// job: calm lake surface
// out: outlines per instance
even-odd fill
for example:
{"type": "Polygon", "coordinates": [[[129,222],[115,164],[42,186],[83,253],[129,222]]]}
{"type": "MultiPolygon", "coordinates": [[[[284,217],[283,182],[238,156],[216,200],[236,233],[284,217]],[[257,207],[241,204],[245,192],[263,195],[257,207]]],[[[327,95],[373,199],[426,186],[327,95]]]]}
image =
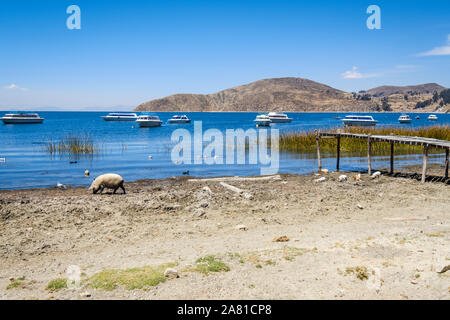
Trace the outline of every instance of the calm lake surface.
{"type": "MultiPolygon", "coordinates": [[[[123,176],[126,181],[162,178],[181,175],[188,170],[191,176],[205,177],[218,176],[244,176],[260,174],[260,165],[244,165],[208,164],[194,165],[176,164],[171,161],[171,150],[175,144],[171,142],[172,132],[178,128],[184,128],[193,133],[194,123],[176,125],[166,123],[175,113],[156,113],[164,123],[161,127],[151,128],[140,128],[135,122],[106,122],[100,118],[106,112],[38,112],[45,120],[43,124],[31,125],[5,125],[0,122],[0,157],[6,160],[0,162],[0,189],[38,188],[56,186],[57,182],[74,186],[88,186],[94,177],[104,173],[114,172],[123,176]],[[76,157],[68,155],[50,155],[44,149],[49,140],[57,141],[69,135],[89,134],[101,147],[103,151],[100,155],[76,157]],[[85,177],[84,172],[87,168],[91,173],[91,177],[85,177]]],[[[209,129],[217,129],[224,133],[226,129],[244,129],[255,128],[253,120],[258,113],[186,113],[192,121],[202,121],[203,132],[209,129]]],[[[300,131],[341,127],[341,121],[333,118],[345,116],[337,113],[287,113],[294,120],[288,124],[276,124],[272,126],[281,132],[300,131]]],[[[280,157],[279,172],[306,174],[317,169],[316,161],[312,155],[305,155],[282,153],[280,157]]],[[[378,126],[402,126],[417,127],[450,124],[450,114],[438,114],[439,120],[435,122],[426,121],[428,114],[420,114],[421,119],[416,120],[414,114],[410,115],[413,120],[412,124],[398,124],[399,113],[373,113],[374,118],[379,121],[378,126]]],[[[341,159],[341,170],[366,169],[366,158],[353,157],[341,159]]],[[[402,166],[421,163],[421,155],[396,157],[396,166],[402,166]]],[[[335,158],[325,158],[322,166],[335,170],[335,158]]],[[[373,168],[388,166],[388,159],[379,157],[373,168]]],[[[433,156],[431,162],[443,162],[443,156],[433,156]]]]}

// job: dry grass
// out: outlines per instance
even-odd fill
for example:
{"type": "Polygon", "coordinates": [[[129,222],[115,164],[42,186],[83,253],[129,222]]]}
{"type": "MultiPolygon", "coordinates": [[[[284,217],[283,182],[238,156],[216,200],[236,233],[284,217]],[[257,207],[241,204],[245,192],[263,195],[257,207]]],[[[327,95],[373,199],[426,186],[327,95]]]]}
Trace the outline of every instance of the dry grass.
{"type": "MultiPolygon", "coordinates": [[[[432,126],[434,127],[416,128],[398,128],[394,127],[364,128],[358,127],[346,129],[345,132],[368,134],[368,133],[380,135],[414,136],[432,138],[442,140],[450,140],[450,126],[432,126]]],[[[293,132],[281,134],[279,144],[281,151],[299,153],[316,154],[316,148],[315,133],[311,131],[309,132],[293,132]]],[[[367,140],[361,139],[341,138],[341,153],[351,156],[361,156],[367,154],[367,140]]],[[[320,146],[321,152],[325,155],[330,155],[334,156],[336,153],[337,143],[336,139],[320,139],[320,146]]],[[[419,146],[403,145],[395,144],[395,154],[421,154],[423,151],[423,147],[419,146]]],[[[372,144],[372,154],[378,156],[390,155],[390,143],[377,142],[372,144]]],[[[433,153],[442,153],[442,150],[429,149],[433,153]]]]}
{"type": "Polygon", "coordinates": [[[94,142],[89,134],[74,135],[70,134],[65,137],[61,140],[55,142],[51,140],[47,143],[46,147],[46,151],[50,154],[61,154],[86,155],[95,154],[99,153],[101,149],[98,144],[94,142]]]}

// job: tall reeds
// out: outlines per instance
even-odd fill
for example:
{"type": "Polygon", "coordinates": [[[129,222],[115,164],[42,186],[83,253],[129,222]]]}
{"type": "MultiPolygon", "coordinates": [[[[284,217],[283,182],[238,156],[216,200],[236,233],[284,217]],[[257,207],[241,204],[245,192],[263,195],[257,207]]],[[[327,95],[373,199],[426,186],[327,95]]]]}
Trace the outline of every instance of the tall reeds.
{"type": "MultiPolygon", "coordinates": [[[[406,136],[412,136],[432,138],[442,140],[450,140],[450,128],[447,124],[446,126],[439,126],[415,128],[406,128],[388,127],[370,128],[356,127],[345,129],[345,132],[368,134],[406,136]]],[[[316,150],[315,134],[312,130],[308,132],[289,132],[280,135],[279,146],[281,151],[296,153],[309,153],[314,154],[316,150]]],[[[367,140],[361,139],[345,138],[341,138],[341,152],[351,156],[352,155],[359,156],[367,154],[367,140]]],[[[320,149],[323,154],[336,155],[337,142],[336,139],[320,139],[320,149]]],[[[423,147],[409,145],[395,144],[395,154],[419,154],[423,152],[423,147]]],[[[379,156],[390,155],[390,143],[376,142],[372,144],[372,154],[379,156]]],[[[442,150],[430,150],[430,152],[442,152],[442,150]]],[[[326,130],[329,131],[337,131],[335,130],[326,130]]]]}
{"type": "Polygon", "coordinates": [[[50,154],[60,154],[83,155],[90,155],[99,153],[101,149],[100,148],[97,143],[94,142],[89,134],[85,134],[77,135],[71,134],[66,136],[62,139],[58,141],[54,142],[53,140],[48,141],[46,145],[46,151],[50,154]]]}

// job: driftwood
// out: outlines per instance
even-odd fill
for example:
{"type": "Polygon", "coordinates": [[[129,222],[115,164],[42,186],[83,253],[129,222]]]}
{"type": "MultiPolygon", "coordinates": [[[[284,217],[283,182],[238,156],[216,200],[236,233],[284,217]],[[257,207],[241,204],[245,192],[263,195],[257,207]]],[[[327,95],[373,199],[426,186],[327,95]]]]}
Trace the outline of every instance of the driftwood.
{"type": "Polygon", "coordinates": [[[221,185],[231,191],[232,191],[249,200],[253,198],[253,196],[252,195],[248,193],[243,190],[236,187],[228,184],[224,182],[220,182],[220,186],[221,185]]]}
{"type": "Polygon", "coordinates": [[[410,217],[404,218],[398,217],[395,217],[391,218],[385,218],[382,220],[393,221],[425,221],[429,218],[425,217],[410,217]]]}
{"type": "Polygon", "coordinates": [[[224,177],[216,178],[196,179],[190,179],[187,181],[192,182],[213,182],[232,181],[237,181],[235,182],[243,181],[241,182],[250,181],[257,181],[278,180],[282,180],[280,175],[275,175],[273,176],[253,177],[224,177]]]}

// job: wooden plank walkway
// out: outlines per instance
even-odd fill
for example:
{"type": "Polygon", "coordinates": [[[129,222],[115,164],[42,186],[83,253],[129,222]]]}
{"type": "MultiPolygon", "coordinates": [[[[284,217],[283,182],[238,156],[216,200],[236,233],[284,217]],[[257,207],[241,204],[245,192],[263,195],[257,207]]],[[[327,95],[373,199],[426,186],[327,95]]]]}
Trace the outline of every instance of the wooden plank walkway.
{"type": "Polygon", "coordinates": [[[394,144],[398,144],[419,145],[424,147],[423,165],[422,172],[422,183],[424,183],[426,179],[426,175],[429,147],[445,150],[446,157],[445,158],[444,178],[448,180],[450,141],[445,140],[441,140],[423,137],[409,136],[382,135],[360,134],[340,132],[322,132],[316,131],[316,142],[318,161],[319,170],[322,168],[320,152],[320,138],[337,138],[337,161],[336,165],[337,171],[339,171],[340,161],[340,146],[341,138],[348,138],[363,139],[367,140],[368,150],[368,172],[370,176],[372,171],[371,160],[371,145],[375,142],[383,142],[391,144],[390,153],[390,174],[394,174],[394,144]]]}

